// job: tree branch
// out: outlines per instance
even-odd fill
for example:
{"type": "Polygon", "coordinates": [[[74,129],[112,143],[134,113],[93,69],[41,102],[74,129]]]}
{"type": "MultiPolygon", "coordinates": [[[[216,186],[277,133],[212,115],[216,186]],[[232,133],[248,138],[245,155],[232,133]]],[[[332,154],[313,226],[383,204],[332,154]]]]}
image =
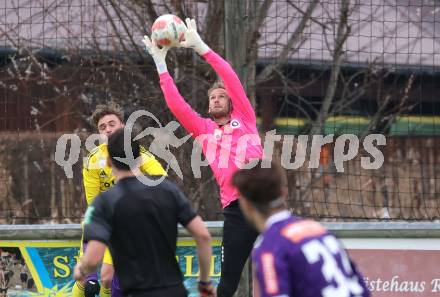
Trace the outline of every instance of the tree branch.
{"type": "Polygon", "coordinates": [[[340,71],[340,67],[343,55],[342,49],[345,42],[350,32],[350,28],[348,24],[349,0],[341,0],[341,10],[339,22],[338,24],[337,35],[335,43],[335,48],[333,52],[333,65],[331,71],[328,88],[319,113],[317,118],[312,127],[310,131],[310,135],[321,134],[323,129],[325,120],[328,116],[328,113],[332,104],[338,83],[338,79],[340,71]]]}
{"type": "Polygon", "coordinates": [[[296,43],[297,45],[301,39],[301,36],[306,26],[309,21],[312,14],[320,0],[313,0],[308,7],[304,15],[295,31],[293,32],[286,45],[278,56],[276,60],[277,62],[273,64],[266,66],[260,73],[256,78],[256,82],[261,82],[269,79],[275,69],[279,69],[287,58],[289,54],[292,54],[292,49],[296,43]]]}

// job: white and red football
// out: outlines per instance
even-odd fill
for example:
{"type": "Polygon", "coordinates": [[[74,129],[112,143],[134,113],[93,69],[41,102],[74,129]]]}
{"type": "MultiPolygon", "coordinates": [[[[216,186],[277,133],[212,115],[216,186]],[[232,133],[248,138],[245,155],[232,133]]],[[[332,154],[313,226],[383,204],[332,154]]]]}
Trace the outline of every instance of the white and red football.
{"type": "Polygon", "coordinates": [[[161,46],[172,47],[178,46],[180,42],[184,40],[184,34],[186,27],[183,21],[178,17],[174,15],[170,14],[162,15],[155,20],[152,26],[152,38],[157,44],[161,46]]]}

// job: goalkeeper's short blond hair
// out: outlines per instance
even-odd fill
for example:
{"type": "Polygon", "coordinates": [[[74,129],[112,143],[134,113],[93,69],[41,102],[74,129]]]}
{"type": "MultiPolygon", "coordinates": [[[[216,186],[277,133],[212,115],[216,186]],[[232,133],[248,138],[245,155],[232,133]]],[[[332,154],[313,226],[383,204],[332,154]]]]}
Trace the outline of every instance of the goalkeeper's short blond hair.
{"type": "Polygon", "coordinates": [[[223,81],[216,81],[210,88],[207,93],[208,97],[209,97],[213,90],[220,88],[225,89],[225,87],[223,81]]]}

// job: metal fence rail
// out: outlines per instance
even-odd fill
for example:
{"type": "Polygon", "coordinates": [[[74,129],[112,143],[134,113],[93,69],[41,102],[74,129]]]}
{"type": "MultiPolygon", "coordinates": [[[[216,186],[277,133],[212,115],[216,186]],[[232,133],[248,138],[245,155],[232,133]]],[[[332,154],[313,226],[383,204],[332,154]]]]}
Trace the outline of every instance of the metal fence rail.
{"type": "MultiPolygon", "coordinates": [[[[440,238],[440,222],[405,222],[327,222],[323,224],[326,228],[341,238],[362,238],[366,237],[381,238],[440,238]]],[[[70,224],[50,225],[47,224],[43,225],[0,225],[0,240],[80,240],[81,236],[81,224],[70,224]]],[[[205,222],[207,226],[214,238],[221,238],[223,225],[222,221],[205,222]]],[[[179,237],[188,237],[189,235],[183,227],[179,227],[179,237]]]]}
{"type": "MultiPolygon", "coordinates": [[[[324,222],[326,228],[337,235],[349,249],[354,247],[353,244],[358,248],[362,249],[377,248],[376,243],[382,246],[378,248],[394,249],[396,247],[393,243],[401,244],[399,249],[409,249],[432,250],[436,250],[440,240],[440,222],[341,222],[324,222]]],[[[74,242],[80,240],[82,230],[80,224],[61,224],[57,225],[49,224],[43,225],[0,225],[0,249],[2,241],[7,246],[12,246],[43,245],[49,247],[54,244],[69,241],[70,245],[74,242]]],[[[248,264],[243,271],[236,297],[248,297],[252,296],[251,264],[248,264]]],[[[217,242],[221,239],[223,226],[223,221],[210,221],[205,223],[209,229],[211,234],[217,242]]],[[[179,238],[187,242],[187,239],[191,239],[188,233],[183,227],[179,226],[178,234],[179,238]]],[[[36,274],[45,273],[36,270],[36,274]]]]}

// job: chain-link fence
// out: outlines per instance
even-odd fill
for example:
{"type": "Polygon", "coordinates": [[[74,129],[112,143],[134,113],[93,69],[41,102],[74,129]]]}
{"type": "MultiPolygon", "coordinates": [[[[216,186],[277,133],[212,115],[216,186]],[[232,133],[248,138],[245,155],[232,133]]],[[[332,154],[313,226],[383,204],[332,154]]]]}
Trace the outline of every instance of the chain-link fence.
{"type": "MultiPolygon", "coordinates": [[[[149,33],[153,21],[161,14],[172,13],[182,18],[195,17],[206,44],[229,60],[240,76],[251,101],[255,106],[263,142],[274,138],[274,157],[284,166],[289,186],[288,204],[296,214],[324,219],[375,220],[380,219],[431,220],[439,218],[439,165],[440,105],[438,84],[440,57],[440,3],[436,1],[382,1],[328,0],[286,1],[216,0],[193,1],[36,0],[11,0],[0,3],[0,222],[5,223],[79,222],[86,206],[81,176],[82,158],[87,155],[86,140],[88,135],[95,132],[88,119],[97,104],[115,101],[123,106],[127,116],[134,110],[146,110],[155,115],[164,126],[174,119],[164,102],[153,61],[144,51],[141,41],[144,32],[149,33]],[[67,133],[80,135],[82,151],[73,167],[73,177],[68,179],[62,167],[54,161],[57,139],[67,133]]],[[[216,78],[211,68],[189,49],[171,49],[167,57],[168,67],[182,94],[198,113],[207,116],[207,90],[216,78]]],[[[182,170],[182,180],[171,170],[169,176],[180,185],[205,219],[221,220],[218,190],[209,168],[202,168],[201,179],[194,176],[189,159],[194,144],[191,139],[179,148],[170,148],[182,170]]],[[[142,126],[158,126],[152,119],[143,119],[142,126]]],[[[180,127],[175,134],[182,138],[187,133],[180,127]]]]}

